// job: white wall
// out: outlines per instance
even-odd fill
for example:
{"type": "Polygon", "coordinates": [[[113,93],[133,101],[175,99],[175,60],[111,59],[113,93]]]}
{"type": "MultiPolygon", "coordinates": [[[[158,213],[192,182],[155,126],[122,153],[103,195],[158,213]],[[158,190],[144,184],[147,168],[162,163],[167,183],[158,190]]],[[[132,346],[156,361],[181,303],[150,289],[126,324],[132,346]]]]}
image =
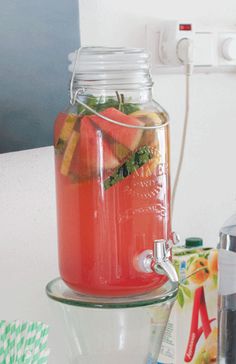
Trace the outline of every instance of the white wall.
{"type": "MultiPolygon", "coordinates": [[[[209,75],[203,74],[193,75],[191,83],[191,108],[185,160],[176,199],[175,213],[173,227],[183,237],[195,235],[202,236],[206,242],[215,245],[218,237],[218,231],[224,220],[236,210],[236,157],[235,146],[236,124],[236,71],[235,74],[215,74],[209,75]]],[[[176,2],[171,0],[121,0],[117,1],[105,0],[80,0],[81,45],[128,46],[145,47],[145,24],[155,19],[185,19],[196,20],[202,24],[213,23],[236,23],[236,2],[232,0],[227,0],[223,2],[219,0],[195,1],[180,0],[176,2]]],[[[184,116],[184,99],[185,87],[183,75],[154,75],[155,86],[154,91],[155,98],[170,113],[171,123],[172,179],[174,175],[179,154],[180,140],[184,116]]]]}

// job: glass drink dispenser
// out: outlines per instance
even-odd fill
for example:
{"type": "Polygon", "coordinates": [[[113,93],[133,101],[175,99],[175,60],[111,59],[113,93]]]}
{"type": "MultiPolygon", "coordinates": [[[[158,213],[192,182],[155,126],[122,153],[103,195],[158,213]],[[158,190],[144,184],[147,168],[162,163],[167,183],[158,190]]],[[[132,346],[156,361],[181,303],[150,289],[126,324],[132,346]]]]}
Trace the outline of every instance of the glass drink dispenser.
{"type": "Polygon", "coordinates": [[[149,71],[149,55],[141,49],[90,47],[81,48],[74,65],[71,87],[71,105],[66,111],[59,114],[56,120],[54,137],[57,201],[59,260],[61,278],[70,288],[83,294],[114,297],[142,294],[161,286],[169,279],[176,282],[178,278],[170,260],[170,248],[174,237],[171,230],[170,207],[169,140],[168,115],[164,109],[152,99],[152,82],[149,71]]]}

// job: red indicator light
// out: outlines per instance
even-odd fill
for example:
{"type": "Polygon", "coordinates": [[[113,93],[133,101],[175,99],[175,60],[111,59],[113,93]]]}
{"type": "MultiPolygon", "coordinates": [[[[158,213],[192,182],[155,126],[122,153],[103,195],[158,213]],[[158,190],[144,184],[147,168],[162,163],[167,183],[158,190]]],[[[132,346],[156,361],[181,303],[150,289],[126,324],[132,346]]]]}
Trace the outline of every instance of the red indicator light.
{"type": "Polygon", "coordinates": [[[180,24],[179,26],[179,30],[182,31],[191,31],[192,29],[192,25],[190,24],[180,24]]]}

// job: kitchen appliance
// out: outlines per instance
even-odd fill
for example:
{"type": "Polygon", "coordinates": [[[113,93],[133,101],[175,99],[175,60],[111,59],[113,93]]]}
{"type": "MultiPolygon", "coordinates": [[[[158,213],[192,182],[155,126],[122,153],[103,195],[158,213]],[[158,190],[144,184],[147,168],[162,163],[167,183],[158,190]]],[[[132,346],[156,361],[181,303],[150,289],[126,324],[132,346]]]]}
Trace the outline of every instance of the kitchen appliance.
{"type": "Polygon", "coordinates": [[[229,364],[236,363],[236,285],[236,279],[235,281],[236,273],[236,214],[226,221],[226,222],[220,231],[220,240],[218,245],[219,253],[219,310],[218,317],[219,333],[218,342],[219,346],[218,353],[218,364],[229,364]]]}

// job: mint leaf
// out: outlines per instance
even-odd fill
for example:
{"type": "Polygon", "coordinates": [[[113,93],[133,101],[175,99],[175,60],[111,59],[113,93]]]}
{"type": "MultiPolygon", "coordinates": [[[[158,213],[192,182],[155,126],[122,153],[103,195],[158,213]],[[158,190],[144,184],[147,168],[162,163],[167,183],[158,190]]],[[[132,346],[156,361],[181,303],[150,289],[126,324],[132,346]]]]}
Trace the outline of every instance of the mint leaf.
{"type": "MultiPolygon", "coordinates": [[[[120,99],[118,100],[115,99],[110,97],[111,98],[104,99],[103,97],[99,97],[99,98],[92,95],[88,95],[86,98],[85,102],[86,104],[97,112],[101,112],[107,109],[112,107],[128,115],[136,111],[140,110],[139,106],[137,104],[131,103],[130,102],[126,103],[124,101],[124,95],[122,98],[122,104],[120,99]]],[[[78,114],[86,115],[90,115],[94,113],[87,109],[82,105],[78,104],[77,109],[78,114]]]]}
{"type": "Polygon", "coordinates": [[[120,166],[115,170],[115,172],[105,180],[104,181],[104,189],[106,190],[114,185],[118,182],[122,180],[127,177],[141,167],[146,163],[152,158],[152,153],[149,147],[147,146],[143,146],[137,150],[120,166]]]}

